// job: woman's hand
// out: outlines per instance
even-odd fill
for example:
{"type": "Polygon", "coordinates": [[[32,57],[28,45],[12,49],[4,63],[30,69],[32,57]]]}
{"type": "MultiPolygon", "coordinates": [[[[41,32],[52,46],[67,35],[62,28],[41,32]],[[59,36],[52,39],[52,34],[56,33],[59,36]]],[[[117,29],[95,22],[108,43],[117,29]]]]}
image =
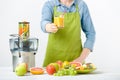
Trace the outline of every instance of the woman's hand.
{"type": "Polygon", "coordinates": [[[80,56],[81,57],[79,57],[72,62],[78,62],[83,63],[87,57],[89,55],[90,51],[88,48],[84,48],[80,56]]]}
{"type": "Polygon", "coordinates": [[[50,23],[46,25],[46,30],[47,32],[56,33],[58,30],[57,26],[53,23],[50,23]]]}

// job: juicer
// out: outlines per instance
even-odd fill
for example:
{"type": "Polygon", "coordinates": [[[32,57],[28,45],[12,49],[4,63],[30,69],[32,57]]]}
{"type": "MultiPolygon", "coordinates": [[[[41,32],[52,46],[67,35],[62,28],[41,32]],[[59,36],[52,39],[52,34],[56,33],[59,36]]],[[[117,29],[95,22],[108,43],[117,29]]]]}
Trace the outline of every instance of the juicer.
{"type": "Polygon", "coordinates": [[[17,34],[15,35],[10,35],[13,37],[9,39],[10,50],[12,54],[12,62],[13,70],[14,72],[16,67],[19,63],[23,63],[22,62],[27,64],[28,68],[27,72],[28,70],[29,72],[31,67],[35,67],[35,56],[38,49],[38,45],[39,41],[37,38],[30,38],[26,40],[21,40],[19,36],[17,34]]]}

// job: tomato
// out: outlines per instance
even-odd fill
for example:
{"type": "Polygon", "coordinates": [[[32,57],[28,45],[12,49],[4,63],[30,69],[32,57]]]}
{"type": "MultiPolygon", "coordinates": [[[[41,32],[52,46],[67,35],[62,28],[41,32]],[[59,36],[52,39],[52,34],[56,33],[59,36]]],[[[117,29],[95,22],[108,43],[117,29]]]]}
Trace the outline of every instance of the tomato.
{"type": "Polygon", "coordinates": [[[43,74],[44,72],[45,71],[41,68],[37,67],[34,67],[30,69],[30,71],[31,73],[36,75],[39,74],[43,74]]]}

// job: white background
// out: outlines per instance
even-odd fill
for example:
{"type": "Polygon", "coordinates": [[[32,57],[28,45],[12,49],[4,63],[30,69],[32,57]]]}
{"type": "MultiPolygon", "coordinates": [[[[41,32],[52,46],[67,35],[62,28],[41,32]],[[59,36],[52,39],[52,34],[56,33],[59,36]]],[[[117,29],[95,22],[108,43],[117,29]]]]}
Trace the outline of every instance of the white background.
{"type": "MultiPolygon", "coordinates": [[[[89,62],[93,62],[98,68],[105,69],[113,70],[114,69],[115,71],[120,70],[120,47],[120,24],[120,4],[119,6],[120,1],[118,0],[84,0],[87,4],[89,8],[90,13],[95,27],[96,33],[96,40],[94,48],[94,50],[88,57],[86,61],[89,62]]],[[[36,57],[36,66],[42,66],[43,61],[44,59],[46,46],[47,44],[47,34],[43,33],[40,27],[41,13],[42,6],[45,1],[46,0],[0,0],[0,42],[0,66],[12,66],[12,55],[9,49],[9,35],[14,33],[18,33],[18,22],[25,21],[31,22],[30,23],[30,36],[33,37],[37,37],[39,40],[39,48],[36,57]]],[[[83,37],[83,41],[85,40],[83,37]]]]}

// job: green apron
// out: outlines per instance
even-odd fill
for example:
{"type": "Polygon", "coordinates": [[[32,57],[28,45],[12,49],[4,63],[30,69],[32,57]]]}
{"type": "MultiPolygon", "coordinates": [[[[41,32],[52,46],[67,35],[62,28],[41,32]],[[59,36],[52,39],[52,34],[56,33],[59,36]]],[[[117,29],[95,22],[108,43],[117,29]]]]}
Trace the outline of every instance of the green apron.
{"type": "MultiPolygon", "coordinates": [[[[82,49],[81,38],[81,30],[80,15],[79,16],[78,6],[76,6],[76,10],[75,12],[65,13],[64,18],[64,29],[60,29],[55,33],[51,33],[49,34],[48,43],[47,47],[46,54],[43,65],[44,67],[48,65],[50,63],[55,62],[59,60],[64,61],[71,61],[79,57],[81,53],[82,49]]],[[[55,5],[54,10],[54,16],[62,14],[62,12],[57,12],[57,8],[55,5]]]]}

